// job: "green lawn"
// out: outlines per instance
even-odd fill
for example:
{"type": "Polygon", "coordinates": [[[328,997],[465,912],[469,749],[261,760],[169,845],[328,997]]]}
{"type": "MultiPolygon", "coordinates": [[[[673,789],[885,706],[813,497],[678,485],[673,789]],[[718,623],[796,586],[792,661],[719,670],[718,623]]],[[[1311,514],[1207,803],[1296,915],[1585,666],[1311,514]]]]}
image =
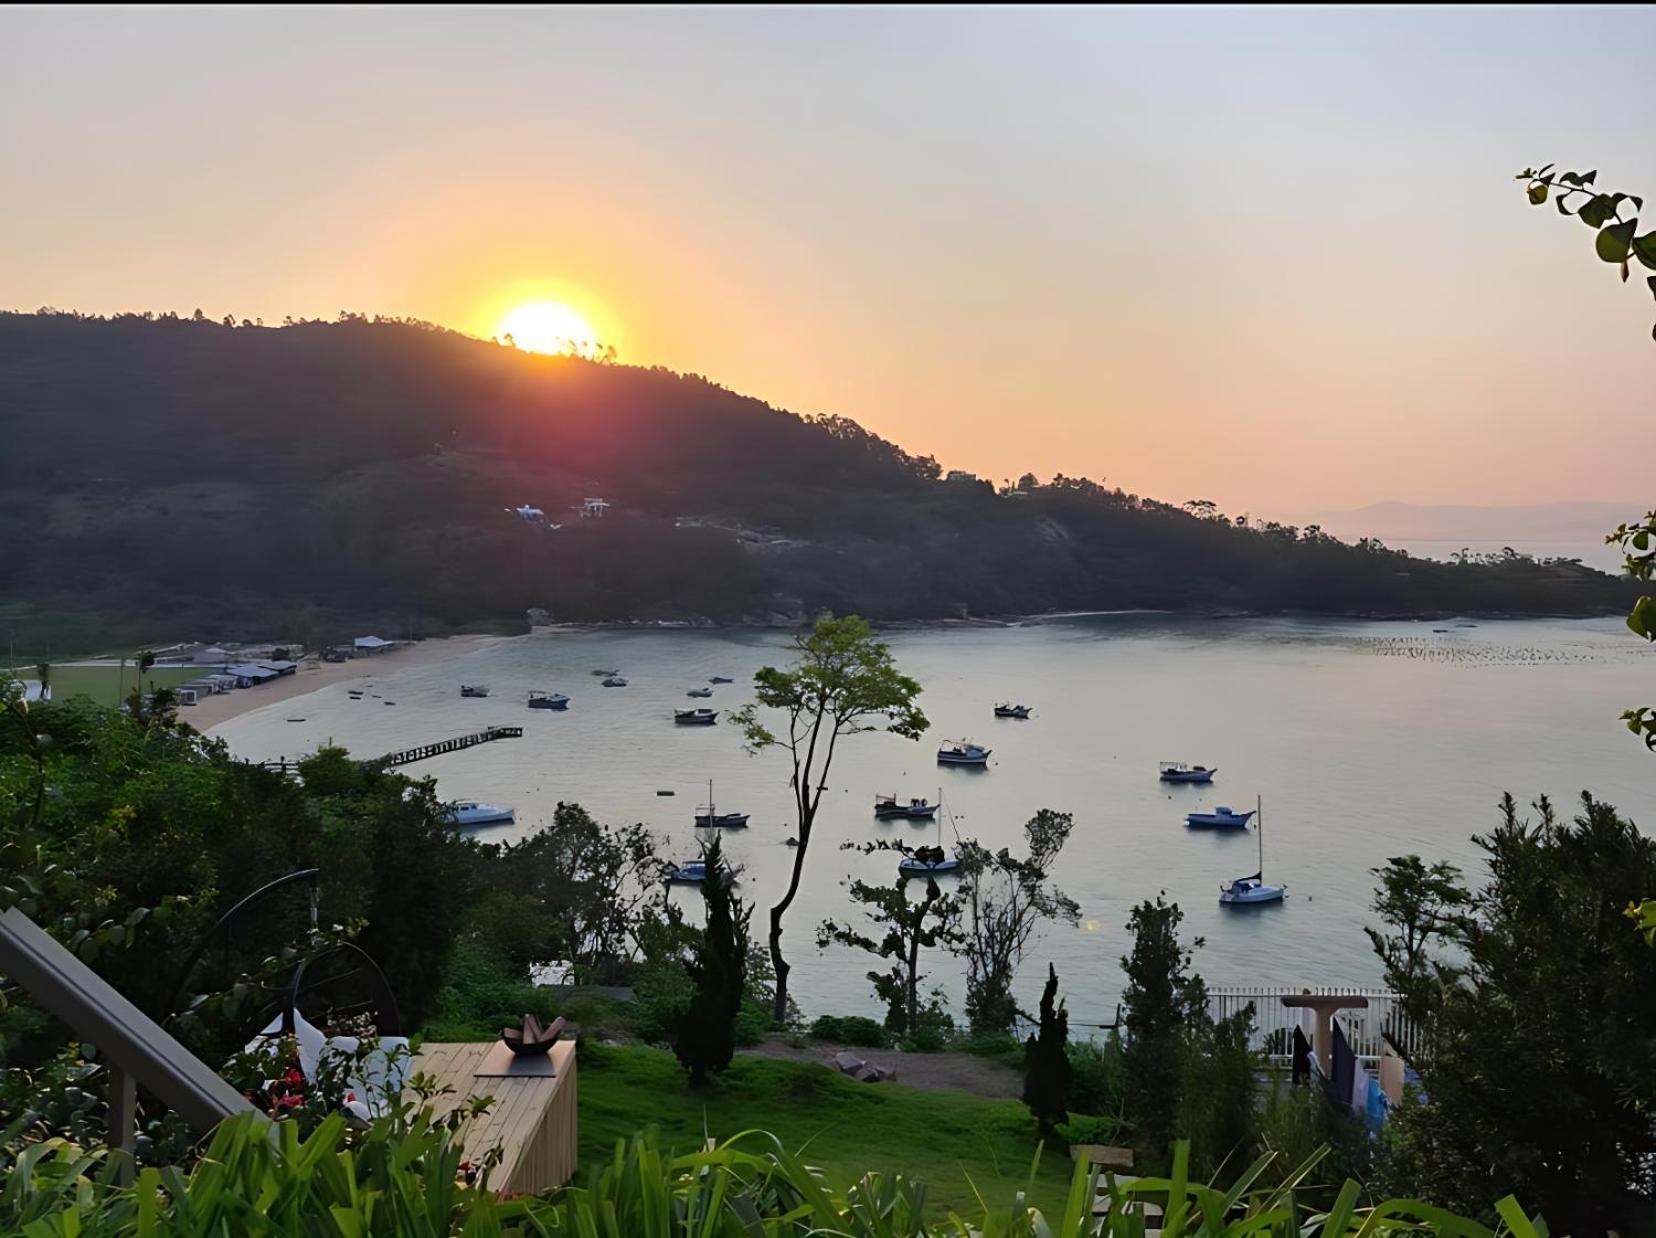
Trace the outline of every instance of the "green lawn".
{"type": "MultiPolygon", "coordinates": [[[[123,680],[123,674],[118,666],[52,664],[50,678],[54,699],[66,700],[75,695],[85,695],[103,705],[112,706],[120,703],[119,687],[123,680]]],[[[198,678],[216,668],[200,667],[154,667],[144,677],[146,688],[174,686],[198,678]]],[[[37,676],[34,665],[18,665],[12,673],[18,677],[32,680],[37,676]]],[[[124,669],[124,682],[126,690],[130,691],[136,679],[136,665],[130,662],[124,669]]]]}
{"type": "MultiPolygon", "coordinates": [[[[686,1153],[698,1149],[708,1133],[722,1140],[747,1129],[762,1128],[845,1184],[869,1169],[900,1171],[923,1180],[938,1211],[971,1206],[974,1186],[991,1202],[1003,1203],[1026,1182],[1039,1139],[1023,1104],[944,1091],[923,1091],[894,1084],[859,1084],[822,1066],[739,1055],[729,1070],[702,1090],[694,1090],[670,1052],[646,1048],[609,1048],[586,1042],[581,1045],[578,1071],[581,1172],[612,1155],[615,1143],[650,1124],[658,1128],[663,1149],[686,1153]]],[[[1072,1166],[1061,1139],[1043,1150],[1032,1203],[1060,1215],[1072,1166]]]]}

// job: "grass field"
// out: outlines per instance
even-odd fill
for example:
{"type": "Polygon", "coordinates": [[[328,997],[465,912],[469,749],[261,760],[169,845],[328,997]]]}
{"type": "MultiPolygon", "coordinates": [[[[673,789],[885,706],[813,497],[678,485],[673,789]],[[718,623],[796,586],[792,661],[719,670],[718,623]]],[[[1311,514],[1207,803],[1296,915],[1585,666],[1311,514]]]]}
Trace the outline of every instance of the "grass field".
{"type": "MultiPolygon", "coordinates": [[[[937,1211],[971,1206],[975,1189],[992,1202],[1003,1202],[1026,1184],[1039,1141],[1034,1124],[1020,1101],[986,1099],[950,1091],[923,1091],[894,1084],[859,1084],[820,1065],[739,1055],[729,1070],[701,1090],[693,1089],[671,1053],[642,1047],[614,1048],[583,1042],[579,1065],[580,1160],[584,1170],[611,1156],[616,1142],[651,1124],[659,1130],[663,1151],[694,1152],[709,1134],[721,1139],[755,1128],[767,1130],[844,1184],[868,1170],[899,1171],[923,1180],[937,1211]]],[[[1049,1143],[1041,1156],[1032,1203],[1060,1213],[1072,1167],[1065,1145],[1059,1140],[1049,1143]]]]}
{"type": "MultiPolygon", "coordinates": [[[[64,700],[76,695],[86,695],[101,704],[112,706],[120,703],[120,686],[123,682],[129,692],[136,679],[136,664],[129,663],[124,669],[113,665],[51,665],[50,676],[54,699],[64,700]]],[[[210,668],[193,667],[155,667],[144,676],[145,688],[172,686],[198,678],[210,668]]],[[[34,665],[19,665],[12,672],[16,677],[31,680],[37,677],[34,665]]]]}

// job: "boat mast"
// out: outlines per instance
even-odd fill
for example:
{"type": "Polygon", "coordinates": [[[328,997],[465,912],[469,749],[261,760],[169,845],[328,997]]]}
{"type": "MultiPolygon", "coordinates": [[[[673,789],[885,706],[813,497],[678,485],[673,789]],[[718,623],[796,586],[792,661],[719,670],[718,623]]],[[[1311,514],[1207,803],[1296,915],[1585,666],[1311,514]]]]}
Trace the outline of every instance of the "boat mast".
{"type": "Polygon", "coordinates": [[[1263,833],[1262,796],[1256,795],[1256,830],[1259,852],[1259,862],[1258,866],[1259,880],[1263,885],[1263,833]]]}

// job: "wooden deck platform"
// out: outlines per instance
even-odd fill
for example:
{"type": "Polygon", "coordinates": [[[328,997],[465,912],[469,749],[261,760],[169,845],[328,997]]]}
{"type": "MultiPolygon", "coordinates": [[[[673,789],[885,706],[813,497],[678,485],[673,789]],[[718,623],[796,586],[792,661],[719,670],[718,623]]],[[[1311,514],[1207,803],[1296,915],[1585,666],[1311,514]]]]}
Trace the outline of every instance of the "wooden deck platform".
{"type": "Polygon", "coordinates": [[[549,1054],[554,1074],[510,1073],[506,1075],[479,1075],[496,1043],[426,1043],[414,1059],[412,1070],[432,1076],[451,1093],[434,1099],[433,1108],[440,1117],[474,1097],[493,1096],[495,1105],[464,1129],[463,1145],[469,1157],[480,1158],[492,1147],[500,1146],[504,1158],[489,1178],[491,1186],[499,1193],[541,1194],[571,1181],[577,1167],[577,1099],[575,1043],[566,1040],[555,1045],[549,1054]]]}

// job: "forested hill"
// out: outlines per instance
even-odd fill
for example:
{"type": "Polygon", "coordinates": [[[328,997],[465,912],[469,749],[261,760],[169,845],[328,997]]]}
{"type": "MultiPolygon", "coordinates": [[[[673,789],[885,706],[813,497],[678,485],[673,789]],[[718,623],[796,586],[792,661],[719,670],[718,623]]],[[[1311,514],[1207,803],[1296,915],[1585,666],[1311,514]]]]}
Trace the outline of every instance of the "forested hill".
{"type": "Polygon", "coordinates": [[[969,479],[943,480],[933,460],[911,456],[844,419],[799,417],[690,375],[534,355],[415,324],[354,320],[267,328],[165,318],[0,314],[0,627],[62,643],[115,623],[216,638],[372,620],[435,631],[473,623],[521,624],[526,607],[547,607],[560,621],[634,618],[774,621],[831,607],[888,619],[1136,607],[1273,611],[1602,613],[1625,606],[1626,584],[1570,564],[1438,565],[1277,525],[1255,529],[1064,477],[1007,495],[969,479]],[[603,519],[579,519],[572,509],[588,496],[613,504],[603,519]],[[527,522],[507,509],[540,506],[557,529],[527,522]]]}

